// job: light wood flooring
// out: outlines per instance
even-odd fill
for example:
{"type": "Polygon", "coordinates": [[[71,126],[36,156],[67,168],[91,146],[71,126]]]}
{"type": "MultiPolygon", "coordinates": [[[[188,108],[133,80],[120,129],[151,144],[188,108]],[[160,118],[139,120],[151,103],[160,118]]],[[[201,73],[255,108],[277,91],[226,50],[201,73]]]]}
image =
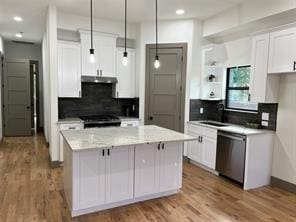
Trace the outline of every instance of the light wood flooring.
{"type": "Polygon", "coordinates": [[[49,167],[48,151],[42,136],[26,138],[5,138],[0,147],[0,222],[10,221],[15,222],[27,221],[32,222],[36,221],[47,222],[73,221],[78,222],[109,222],[113,221],[124,222],[141,222],[147,221],[168,222],[219,221],[223,222],[234,221],[281,221],[285,222],[296,221],[296,195],[273,187],[266,187],[246,192],[236,185],[224,179],[211,174],[193,165],[184,164],[183,187],[179,194],[168,197],[131,205],[75,218],[71,218],[64,198],[61,168],[53,169],[49,167]]]}

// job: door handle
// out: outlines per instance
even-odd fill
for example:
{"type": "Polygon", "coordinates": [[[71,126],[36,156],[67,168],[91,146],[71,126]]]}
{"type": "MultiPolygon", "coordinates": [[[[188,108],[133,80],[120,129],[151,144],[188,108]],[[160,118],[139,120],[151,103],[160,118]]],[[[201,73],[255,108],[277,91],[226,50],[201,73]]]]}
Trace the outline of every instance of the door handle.
{"type": "Polygon", "coordinates": [[[32,107],[28,106],[25,108],[29,109],[32,107]]]}
{"type": "Polygon", "coordinates": [[[149,120],[153,120],[153,117],[151,116],[150,115],[149,120]]]}

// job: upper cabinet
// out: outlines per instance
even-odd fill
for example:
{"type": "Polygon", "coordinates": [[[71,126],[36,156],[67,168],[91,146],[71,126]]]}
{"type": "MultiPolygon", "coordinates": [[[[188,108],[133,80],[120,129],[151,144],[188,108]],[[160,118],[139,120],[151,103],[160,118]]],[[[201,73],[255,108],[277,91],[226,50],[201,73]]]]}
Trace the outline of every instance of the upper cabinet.
{"type": "Polygon", "coordinates": [[[116,71],[117,75],[116,76],[118,80],[118,84],[116,86],[116,97],[119,98],[132,98],[136,97],[135,90],[135,82],[136,84],[135,75],[136,66],[135,59],[135,50],[131,49],[127,49],[128,55],[128,64],[129,65],[125,66],[122,64],[122,60],[124,51],[124,48],[117,48],[117,62],[116,71]]]}
{"type": "Polygon", "coordinates": [[[252,46],[252,61],[251,68],[250,91],[250,98],[251,102],[260,103],[274,103],[278,102],[279,81],[280,75],[268,75],[268,64],[269,52],[270,38],[270,34],[264,34],[257,36],[253,37],[252,46]]]}
{"type": "Polygon", "coordinates": [[[80,44],[75,42],[58,41],[58,96],[65,98],[74,98],[81,97],[81,61],[80,44]]]}
{"type": "Polygon", "coordinates": [[[108,77],[116,77],[116,40],[117,36],[116,35],[94,32],[93,38],[95,53],[95,62],[91,64],[89,60],[90,38],[90,32],[84,31],[80,31],[81,39],[82,63],[82,75],[98,76],[97,75],[108,77]]]}
{"type": "Polygon", "coordinates": [[[296,48],[296,28],[292,28],[290,29],[283,30],[281,31],[277,31],[270,34],[270,47],[269,58],[268,73],[284,73],[295,72],[296,70],[296,50],[292,50],[296,48]]]}

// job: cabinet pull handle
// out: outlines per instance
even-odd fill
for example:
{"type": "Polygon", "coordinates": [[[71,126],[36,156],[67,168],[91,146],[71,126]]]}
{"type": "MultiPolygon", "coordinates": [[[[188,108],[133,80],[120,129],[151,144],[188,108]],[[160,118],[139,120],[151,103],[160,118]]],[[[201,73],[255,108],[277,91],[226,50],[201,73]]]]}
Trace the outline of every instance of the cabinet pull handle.
{"type": "Polygon", "coordinates": [[[71,130],[75,130],[77,128],[75,127],[70,127],[67,129],[71,130]]]}
{"type": "Polygon", "coordinates": [[[198,136],[198,142],[202,142],[200,140],[200,136],[198,136]]]}
{"type": "Polygon", "coordinates": [[[162,149],[164,150],[164,142],[162,145],[162,149]]]}
{"type": "Polygon", "coordinates": [[[100,76],[102,76],[102,70],[100,70],[100,76]]]}
{"type": "Polygon", "coordinates": [[[201,135],[201,143],[203,143],[203,137],[201,135]]]}
{"type": "Polygon", "coordinates": [[[294,72],[296,69],[296,61],[294,61],[293,70],[294,72]]]}
{"type": "Polygon", "coordinates": [[[108,156],[110,156],[110,149],[108,149],[108,156]]]}
{"type": "Polygon", "coordinates": [[[160,150],[160,142],[158,145],[158,150],[160,150]]]}
{"type": "Polygon", "coordinates": [[[251,94],[249,92],[248,99],[249,103],[251,100],[251,94]]]}
{"type": "Polygon", "coordinates": [[[79,97],[81,97],[81,91],[79,89],[79,97]]]}
{"type": "Polygon", "coordinates": [[[105,150],[103,148],[102,152],[102,156],[105,156],[105,150]]]}

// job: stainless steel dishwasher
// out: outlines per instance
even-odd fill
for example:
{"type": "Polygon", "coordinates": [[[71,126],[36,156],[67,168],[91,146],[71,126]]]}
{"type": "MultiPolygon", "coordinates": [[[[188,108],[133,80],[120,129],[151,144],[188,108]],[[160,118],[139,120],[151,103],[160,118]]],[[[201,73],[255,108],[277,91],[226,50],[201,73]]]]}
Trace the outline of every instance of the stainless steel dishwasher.
{"type": "Polygon", "coordinates": [[[217,150],[216,161],[216,171],[220,174],[236,181],[242,184],[244,183],[245,160],[246,150],[246,136],[238,134],[231,133],[219,131],[218,134],[217,150]]]}

